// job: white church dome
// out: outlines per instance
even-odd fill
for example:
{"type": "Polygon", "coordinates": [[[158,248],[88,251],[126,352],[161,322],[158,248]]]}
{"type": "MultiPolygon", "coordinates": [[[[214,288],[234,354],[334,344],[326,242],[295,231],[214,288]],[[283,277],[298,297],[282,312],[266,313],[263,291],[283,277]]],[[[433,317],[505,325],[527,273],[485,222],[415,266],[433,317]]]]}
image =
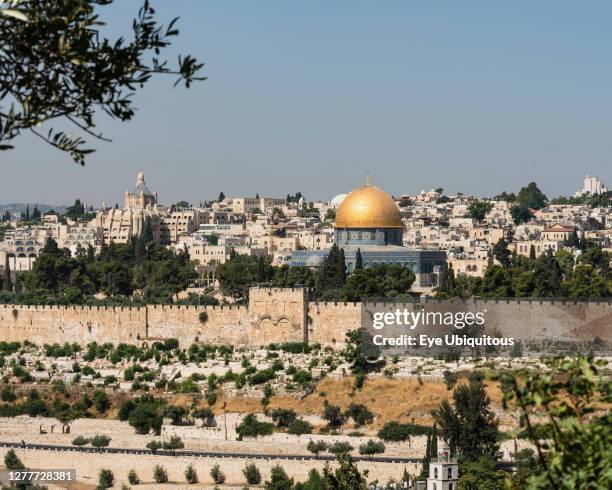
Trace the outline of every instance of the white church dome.
{"type": "Polygon", "coordinates": [[[348,195],[347,193],[342,193],[344,194],[339,194],[334,197],[329,203],[329,207],[335,209],[340,206],[344,200],[348,195]]]}

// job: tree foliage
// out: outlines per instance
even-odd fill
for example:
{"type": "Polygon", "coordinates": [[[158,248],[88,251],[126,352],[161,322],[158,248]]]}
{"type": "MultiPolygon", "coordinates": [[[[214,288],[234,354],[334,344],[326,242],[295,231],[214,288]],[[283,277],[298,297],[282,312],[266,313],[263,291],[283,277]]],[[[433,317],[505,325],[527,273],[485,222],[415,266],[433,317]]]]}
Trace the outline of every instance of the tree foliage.
{"type": "Polygon", "coordinates": [[[0,150],[13,149],[13,141],[24,131],[29,131],[54,147],[69,154],[76,163],[84,164],[86,156],[95,150],[87,147],[83,136],[73,136],[69,131],[41,128],[46,124],[68,125],[85,135],[108,141],[96,128],[97,116],[102,113],[121,121],[131,120],[135,113],[133,95],[156,75],[166,74],[178,76],[175,85],[182,81],[188,87],[196,80],[205,79],[196,75],[203,65],[189,55],[179,57],[177,66],[173,69],[161,55],[180,32],[176,28],[177,19],[172,20],[167,27],[159,24],[155,17],[155,11],[147,0],[143,4],[132,24],[132,34],[111,39],[103,32],[102,7],[112,4],[114,0],[22,0],[5,3],[0,11],[0,104],[0,150]]]}
{"type": "Polygon", "coordinates": [[[488,213],[493,209],[493,204],[489,202],[483,201],[479,201],[470,204],[467,213],[467,217],[474,219],[479,222],[483,221],[488,213]]]}
{"type": "Polygon", "coordinates": [[[0,295],[0,301],[31,304],[64,304],[85,303],[96,300],[92,298],[95,293],[103,293],[110,297],[127,298],[137,289],[142,290],[145,301],[149,303],[171,303],[173,295],[186,288],[197,275],[194,266],[185,253],[181,252],[177,254],[153,242],[146,242],[141,238],[135,238],[129,243],[104,245],[98,255],[92,250],[79,249],[73,258],[68,249],[60,249],[52,238],[48,240],[42,252],[33,265],[32,270],[20,273],[20,291],[5,298],[0,295]]]}
{"type": "Polygon", "coordinates": [[[506,405],[511,401],[521,412],[521,426],[536,449],[540,469],[528,478],[528,489],[574,489],[578,488],[607,489],[612,487],[612,430],[612,415],[609,408],[612,401],[612,382],[604,376],[603,370],[606,364],[604,360],[597,361],[590,357],[580,357],[570,360],[556,358],[546,360],[548,369],[544,371],[523,370],[516,372],[503,373],[501,377],[507,387],[504,399],[506,405]]]}
{"type": "Polygon", "coordinates": [[[488,266],[482,278],[467,278],[463,276],[454,276],[449,267],[443,277],[442,285],[436,293],[441,297],[459,296],[464,298],[474,296],[500,298],[514,297],[519,298],[573,298],[580,299],[610,297],[612,293],[612,273],[610,265],[611,254],[599,247],[589,247],[579,256],[575,264],[570,252],[561,250],[554,254],[550,250],[537,257],[529,258],[513,254],[508,257],[500,243],[493,251],[499,255],[501,265],[493,264],[488,266]]]}
{"type": "Polygon", "coordinates": [[[437,409],[431,412],[443,438],[449,445],[452,454],[456,454],[463,461],[475,461],[484,456],[494,456],[497,451],[498,422],[490,407],[490,400],[485,392],[484,385],[476,380],[456,387],[453,393],[454,407],[446,400],[442,401],[437,409]]]}
{"type": "Polygon", "coordinates": [[[368,471],[366,470],[361,474],[351,456],[347,454],[341,454],[337,457],[338,465],[334,471],[327,464],[323,471],[323,488],[327,489],[342,490],[367,490],[367,479],[368,471]]]}
{"type": "Polygon", "coordinates": [[[356,270],[347,278],[341,289],[341,299],[344,301],[360,301],[364,298],[380,298],[401,295],[405,295],[410,289],[415,279],[414,274],[408,269],[398,264],[376,264],[369,268],[356,270]]]}

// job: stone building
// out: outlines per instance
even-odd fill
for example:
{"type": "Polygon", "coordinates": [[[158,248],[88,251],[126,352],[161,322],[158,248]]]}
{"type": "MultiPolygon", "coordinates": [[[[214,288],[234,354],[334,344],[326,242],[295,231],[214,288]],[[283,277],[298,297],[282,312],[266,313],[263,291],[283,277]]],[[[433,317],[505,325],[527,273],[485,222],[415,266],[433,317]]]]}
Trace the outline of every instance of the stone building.
{"type": "MultiPolygon", "coordinates": [[[[347,272],[354,271],[358,249],[362,257],[363,264],[366,268],[379,263],[398,264],[411,269],[417,278],[414,285],[415,290],[423,290],[438,287],[446,262],[446,253],[440,250],[422,249],[410,249],[403,246],[403,236],[404,226],[399,209],[394,200],[381,189],[371,184],[369,178],[365,186],[360,187],[349,194],[337,208],[335,223],[335,243],[344,250],[347,272]]],[[[327,250],[297,250],[292,253],[291,265],[315,267],[321,264],[328,252],[327,250]]]]}
{"type": "Polygon", "coordinates": [[[157,202],[157,194],[150,191],[146,185],[143,172],[142,171],[138,173],[137,178],[136,185],[132,192],[126,190],[125,197],[125,209],[137,209],[152,208],[156,206],[157,202]]]}
{"type": "Polygon", "coordinates": [[[447,448],[442,448],[439,453],[438,458],[431,461],[429,465],[429,475],[426,488],[428,490],[457,490],[459,482],[459,466],[456,458],[450,457],[450,450],[447,448]]]}
{"type": "Polygon", "coordinates": [[[586,175],[583,182],[583,187],[575,193],[575,197],[580,197],[586,194],[593,195],[597,195],[602,194],[607,192],[608,190],[607,186],[597,177],[593,177],[586,175]]]}

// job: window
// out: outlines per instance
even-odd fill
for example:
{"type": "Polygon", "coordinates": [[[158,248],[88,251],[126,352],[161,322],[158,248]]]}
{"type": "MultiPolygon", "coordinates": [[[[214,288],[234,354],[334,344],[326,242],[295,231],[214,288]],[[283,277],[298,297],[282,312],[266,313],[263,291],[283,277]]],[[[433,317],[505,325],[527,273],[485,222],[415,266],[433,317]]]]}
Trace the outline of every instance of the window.
{"type": "Polygon", "coordinates": [[[453,490],[453,483],[449,483],[448,490],[453,490]]]}
{"type": "MultiPolygon", "coordinates": [[[[451,479],[452,479],[453,475],[452,474],[452,467],[449,467],[448,470],[448,478],[451,479]]],[[[451,490],[450,488],[449,490],[451,490]]]]}
{"type": "Polygon", "coordinates": [[[438,479],[438,468],[436,467],[434,467],[434,478],[437,479],[438,479]]]}

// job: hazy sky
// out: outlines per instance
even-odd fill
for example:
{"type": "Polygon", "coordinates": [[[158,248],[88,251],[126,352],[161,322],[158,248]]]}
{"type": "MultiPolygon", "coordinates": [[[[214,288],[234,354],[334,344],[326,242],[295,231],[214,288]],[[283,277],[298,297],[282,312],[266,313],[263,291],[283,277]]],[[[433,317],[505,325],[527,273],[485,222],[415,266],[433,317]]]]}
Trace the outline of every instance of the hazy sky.
{"type": "MultiPolygon", "coordinates": [[[[123,202],[124,190],[133,187],[137,171],[144,170],[149,188],[157,190],[163,203],[184,199],[196,203],[219,194],[282,196],[300,190],[310,199],[327,198],[361,185],[368,170],[375,184],[396,195],[440,186],[448,191],[492,195],[504,190],[514,191],[534,179],[549,196],[573,193],[587,172],[612,184],[612,29],[612,1],[427,2],[423,1],[308,1],[152,0],[163,20],[179,15],[181,35],[171,53],[188,52],[206,62],[205,73],[210,79],[188,90],[172,87],[173,79],[162,79],[148,86],[136,98],[138,113],[133,122],[120,124],[103,119],[101,126],[114,143],[94,142],[98,150],[81,169],[66,156],[29,137],[20,138],[14,151],[0,153],[0,202],[70,203],[76,196],[92,204],[123,202]]],[[[140,2],[119,0],[114,7],[102,11],[113,32],[126,33],[140,2]]]]}

